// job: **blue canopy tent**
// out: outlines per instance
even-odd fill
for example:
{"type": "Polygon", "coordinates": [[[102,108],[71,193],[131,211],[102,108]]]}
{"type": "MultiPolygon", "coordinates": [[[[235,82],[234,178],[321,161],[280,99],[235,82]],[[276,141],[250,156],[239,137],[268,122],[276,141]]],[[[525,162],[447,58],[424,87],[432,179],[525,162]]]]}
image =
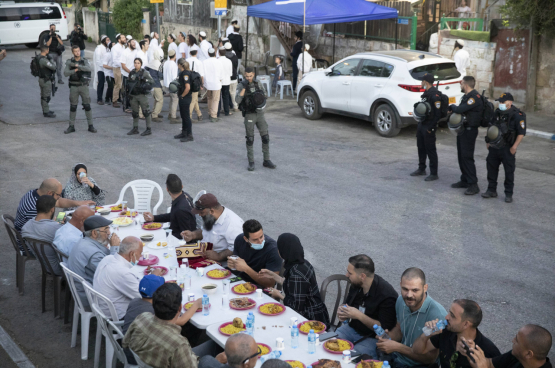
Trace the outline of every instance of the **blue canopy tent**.
{"type": "MultiPolygon", "coordinates": [[[[363,0],[274,0],[262,4],[256,5],[248,6],[247,11],[247,46],[248,44],[248,21],[250,16],[266,19],[291,23],[300,25],[325,24],[397,18],[399,13],[396,9],[383,6],[363,0]]],[[[335,50],[335,28],[334,31],[333,49],[335,50]]],[[[245,64],[246,64],[248,55],[248,46],[246,52],[245,64]]],[[[397,40],[397,26],[396,28],[396,42],[397,40]]]]}

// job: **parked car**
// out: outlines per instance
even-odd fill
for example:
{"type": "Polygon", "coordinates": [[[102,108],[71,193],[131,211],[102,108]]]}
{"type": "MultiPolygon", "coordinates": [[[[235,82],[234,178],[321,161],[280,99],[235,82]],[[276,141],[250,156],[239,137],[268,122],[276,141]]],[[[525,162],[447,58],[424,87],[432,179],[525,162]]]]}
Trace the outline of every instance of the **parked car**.
{"type": "Polygon", "coordinates": [[[58,34],[62,40],[67,40],[68,36],[68,28],[67,19],[64,11],[58,3],[37,2],[21,3],[17,3],[13,1],[0,1],[0,45],[7,45],[24,44],[31,48],[36,48],[41,41],[48,35],[51,24],[55,24],[58,34]]]}
{"type": "Polygon", "coordinates": [[[461,75],[456,69],[454,61],[432,53],[413,50],[396,50],[390,51],[359,53],[348,57],[321,71],[314,71],[304,75],[298,89],[298,104],[306,118],[312,120],[318,119],[325,113],[331,113],[358,118],[372,122],[379,134],[385,137],[397,136],[401,128],[417,123],[412,116],[414,106],[424,91],[421,87],[421,80],[424,74],[431,72],[439,83],[439,90],[448,96],[450,104],[455,103],[463,96],[459,84],[462,79],[461,75]]]}

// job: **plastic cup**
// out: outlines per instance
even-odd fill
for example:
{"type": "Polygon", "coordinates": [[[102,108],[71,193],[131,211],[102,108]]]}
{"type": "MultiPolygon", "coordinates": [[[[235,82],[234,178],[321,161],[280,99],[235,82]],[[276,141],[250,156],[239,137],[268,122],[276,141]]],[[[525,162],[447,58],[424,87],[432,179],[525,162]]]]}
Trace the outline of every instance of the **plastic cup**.
{"type": "Polygon", "coordinates": [[[256,289],[256,291],[258,299],[262,299],[262,289],[256,289]]]}
{"type": "Polygon", "coordinates": [[[297,317],[291,317],[290,320],[290,327],[292,327],[298,325],[298,321],[297,317]]]}
{"type": "Polygon", "coordinates": [[[188,296],[188,302],[194,302],[195,300],[195,294],[193,293],[189,293],[188,296]]]}
{"type": "Polygon", "coordinates": [[[149,258],[149,251],[147,250],[143,250],[143,258],[144,260],[148,260],[149,258]]]}
{"type": "Polygon", "coordinates": [[[196,269],[197,273],[199,277],[202,277],[204,274],[205,269],[202,267],[200,267],[196,269]]]}
{"type": "Polygon", "coordinates": [[[229,293],[230,285],[230,280],[228,279],[224,280],[223,281],[223,295],[227,295],[229,293]]]}
{"type": "Polygon", "coordinates": [[[126,212],[128,209],[127,205],[127,201],[122,201],[122,212],[126,212]]]}
{"type": "Polygon", "coordinates": [[[277,339],[276,337],[276,350],[283,350],[285,347],[283,338],[278,337],[277,339]]]}
{"type": "MultiPolygon", "coordinates": [[[[236,256],[232,255],[233,256],[229,256],[228,258],[234,260],[238,259],[240,257],[236,256]]],[[[235,268],[231,268],[230,266],[230,269],[235,270],[235,268]]]]}

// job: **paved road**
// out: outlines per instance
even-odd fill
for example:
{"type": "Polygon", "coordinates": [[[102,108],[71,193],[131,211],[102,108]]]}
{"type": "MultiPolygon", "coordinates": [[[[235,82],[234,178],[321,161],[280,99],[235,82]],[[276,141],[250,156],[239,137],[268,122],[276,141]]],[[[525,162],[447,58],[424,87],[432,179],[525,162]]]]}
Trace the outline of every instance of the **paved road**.
{"type": "MultiPolygon", "coordinates": [[[[267,115],[270,126],[272,160],[279,166],[276,170],[263,169],[259,136],[255,142],[256,171],[247,173],[243,123],[239,113],[216,124],[204,122],[192,125],[196,142],[183,144],[171,138],[180,127],[166,123],[153,123],[153,136],[143,138],[124,134],[131,128],[131,117],[111,107],[92,105],[98,134],[87,133],[83,111],[78,111],[77,134],[61,134],[67,125],[68,103],[67,86],[62,86],[53,103],[60,119],[44,120],[40,114],[38,86],[28,72],[29,49],[9,49],[9,55],[0,65],[2,76],[0,94],[0,212],[14,215],[21,196],[29,189],[38,187],[42,179],[53,176],[66,183],[75,162],[87,163],[90,175],[108,192],[107,201],[114,202],[125,182],[140,178],[151,179],[163,185],[168,173],[176,173],[183,179],[185,190],[192,194],[204,189],[216,194],[220,201],[245,219],[255,218],[261,221],[267,234],[275,237],[284,232],[297,233],[305,247],[306,258],[315,266],[319,281],[331,274],[344,273],[348,256],[365,252],[375,260],[377,272],[397,288],[401,272],[409,266],[420,266],[427,274],[430,294],[447,308],[454,298],[469,298],[477,301],[485,311],[481,330],[504,351],[510,350],[512,338],[519,327],[527,323],[539,323],[555,333],[553,314],[555,302],[553,262],[554,258],[555,178],[555,146],[548,141],[528,136],[517,152],[515,203],[464,196],[462,191],[449,188],[459,177],[454,137],[444,130],[438,132],[439,180],[430,184],[407,175],[417,167],[414,127],[403,130],[397,138],[381,139],[367,122],[329,115],[318,121],[306,121],[292,102],[271,103],[267,115]]],[[[47,312],[42,315],[40,307],[40,270],[37,263],[28,263],[25,296],[18,296],[15,287],[15,255],[2,228],[0,234],[5,257],[0,258],[0,323],[14,338],[36,366],[91,367],[92,361],[80,361],[79,348],[70,349],[70,326],[54,319],[51,283],[47,285],[47,312]]],[[[485,164],[486,151],[482,131],[477,146],[476,158],[480,187],[485,190],[486,177],[485,164]]],[[[169,197],[165,194],[163,208],[170,205],[169,197]]]]}

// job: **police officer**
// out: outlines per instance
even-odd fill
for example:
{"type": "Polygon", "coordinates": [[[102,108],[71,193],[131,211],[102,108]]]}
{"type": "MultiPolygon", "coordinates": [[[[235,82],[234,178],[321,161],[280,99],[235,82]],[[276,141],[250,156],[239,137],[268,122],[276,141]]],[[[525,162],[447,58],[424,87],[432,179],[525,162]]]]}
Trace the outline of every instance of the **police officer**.
{"type": "Polygon", "coordinates": [[[243,113],[246,132],[246,144],[248,160],[248,170],[251,171],[255,170],[253,147],[254,141],[254,126],[256,125],[261,136],[263,156],[264,156],[263,166],[272,169],[277,168],[270,159],[268,126],[265,120],[263,109],[256,107],[256,100],[258,100],[263,96],[265,101],[266,96],[266,92],[258,81],[254,80],[255,73],[253,67],[246,67],[244,75],[245,80],[238,85],[239,93],[236,98],[236,102],[239,104],[239,108],[243,113]]]}
{"type": "Polygon", "coordinates": [[[66,61],[64,72],[64,76],[69,77],[70,97],[70,111],[69,126],[64,132],[66,135],[75,131],[74,125],[77,112],[77,107],[80,96],[88,123],[88,131],[94,133],[98,132],[93,126],[91,106],[90,104],[91,100],[88,87],[91,77],[91,67],[87,59],[81,57],[81,51],[78,45],[74,45],[72,48],[73,58],[66,61]]]}
{"type": "Polygon", "coordinates": [[[39,74],[39,83],[41,98],[41,104],[43,112],[43,116],[51,118],[57,117],[56,116],[53,111],[49,111],[49,103],[51,98],[50,96],[52,92],[52,80],[54,75],[56,71],[56,63],[52,59],[49,54],[49,47],[45,45],[41,45],[41,54],[38,56],[39,60],[38,61],[40,69],[39,74]]]}
{"type": "Polygon", "coordinates": [[[466,116],[466,123],[463,133],[457,136],[457,148],[458,160],[461,173],[460,181],[451,185],[452,188],[467,188],[465,195],[473,195],[480,192],[477,182],[478,182],[474,158],[475,143],[478,133],[478,127],[480,126],[483,112],[483,104],[481,95],[474,89],[475,83],[475,78],[471,76],[464,76],[460,84],[461,86],[461,91],[465,93],[459,105],[450,105],[449,109],[453,112],[466,116]]]}
{"type": "Polygon", "coordinates": [[[134,68],[129,74],[127,82],[128,94],[131,100],[130,102],[132,110],[133,124],[133,128],[126,134],[129,135],[139,134],[138,128],[139,118],[139,109],[142,109],[144,115],[146,120],[146,130],[140,135],[142,136],[151,135],[151,114],[147,94],[150,94],[154,86],[154,81],[148,71],[142,68],[142,59],[138,57],[134,59],[134,68]]]}
{"type": "Polygon", "coordinates": [[[485,139],[489,153],[486,160],[487,166],[487,170],[488,188],[486,192],[481,194],[483,198],[492,198],[497,197],[497,181],[500,163],[502,163],[505,171],[505,202],[510,203],[513,201],[514,176],[516,160],[515,157],[517,149],[526,133],[526,115],[513,105],[513,96],[509,93],[504,93],[495,101],[499,101],[499,107],[495,111],[491,125],[498,128],[494,130],[502,134],[499,140],[493,141],[490,137],[490,128],[488,128],[488,134],[485,139]]]}
{"type": "Polygon", "coordinates": [[[425,117],[422,117],[423,121],[419,121],[417,129],[417,144],[419,160],[419,168],[409,175],[414,176],[426,175],[426,157],[428,157],[430,164],[430,174],[424,181],[433,181],[438,179],[437,171],[438,169],[438,158],[436,148],[436,132],[438,121],[441,117],[441,99],[439,94],[437,88],[433,86],[434,78],[432,74],[427,73],[423,76],[422,87],[425,91],[421,96],[421,102],[426,103],[429,108],[425,117]]]}

